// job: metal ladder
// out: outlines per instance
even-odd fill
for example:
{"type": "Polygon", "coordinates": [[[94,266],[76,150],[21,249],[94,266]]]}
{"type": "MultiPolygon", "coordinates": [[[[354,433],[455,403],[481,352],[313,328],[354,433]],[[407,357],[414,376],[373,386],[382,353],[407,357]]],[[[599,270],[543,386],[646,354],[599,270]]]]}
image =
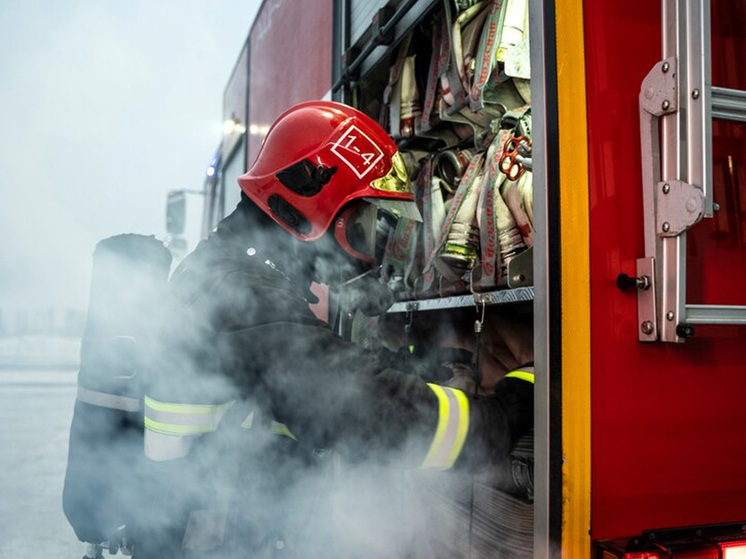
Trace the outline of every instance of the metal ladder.
{"type": "Polygon", "coordinates": [[[627,285],[638,288],[638,340],[648,342],[681,342],[693,334],[693,324],[746,324],[746,306],[687,304],[686,299],[686,231],[704,218],[711,218],[718,207],[713,198],[712,119],[746,122],[746,91],[711,86],[710,0],[663,0],[663,59],[654,65],[643,81],[639,96],[643,174],[643,195],[645,234],[645,257],[637,260],[637,278],[625,278],[627,285]]]}

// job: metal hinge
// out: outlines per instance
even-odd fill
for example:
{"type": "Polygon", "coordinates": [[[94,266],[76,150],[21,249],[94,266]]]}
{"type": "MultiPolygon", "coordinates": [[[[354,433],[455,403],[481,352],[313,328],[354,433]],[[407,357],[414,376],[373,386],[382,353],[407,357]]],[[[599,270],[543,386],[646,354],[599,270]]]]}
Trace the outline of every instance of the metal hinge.
{"type": "Polygon", "coordinates": [[[704,194],[702,188],[677,180],[670,180],[658,183],[655,199],[656,215],[656,227],[657,235],[664,237],[674,237],[682,233],[701,220],[704,214],[704,194]]]}

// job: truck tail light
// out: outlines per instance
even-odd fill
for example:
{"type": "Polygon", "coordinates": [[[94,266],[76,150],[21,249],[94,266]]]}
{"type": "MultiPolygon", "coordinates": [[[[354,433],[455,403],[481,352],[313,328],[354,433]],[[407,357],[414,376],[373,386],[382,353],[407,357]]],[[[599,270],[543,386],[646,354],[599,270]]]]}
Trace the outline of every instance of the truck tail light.
{"type": "Polygon", "coordinates": [[[718,550],[712,546],[703,548],[698,548],[673,551],[669,550],[652,552],[640,552],[624,553],[620,559],[711,559],[720,559],[718,550]]]}
{"type": "Polygon", "coordinates": [[[720,544],[723,559],[746,559],[746,541],[735,541],[731,542],[725,542],[720,544]]]}
{"type": "Polygon", "coordinates": [[[629,552],[619,554],[605,550],[599,559],[716,559],[746,559],[746,543],[742,542],[734,542],[715,545],[712,544],[703,546],[691,547],[684,549],[667,549],[663,551],[629,552]]]}
{"type": "Polygon", "coordinates": [[[594,559],[746,559],[746,522],[727,524],[663,529],[646,531],[637,537],[595,541],[594,559]]]}

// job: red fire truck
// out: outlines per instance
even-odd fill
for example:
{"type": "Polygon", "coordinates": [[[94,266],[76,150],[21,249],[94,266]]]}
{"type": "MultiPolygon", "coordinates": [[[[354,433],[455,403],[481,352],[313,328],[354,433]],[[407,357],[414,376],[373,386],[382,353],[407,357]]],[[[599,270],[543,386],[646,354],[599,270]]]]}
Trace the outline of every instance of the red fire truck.
{"type": "Polygon", "coordinates": [[[650,559],[668,557],[746,557],[746,384],[746,199],[742,179],[746,174],[746,4],[737,0],[586,1],[576,0],[264,0],[224,92],[225,133],[205,178],[204,235],[239,201],[236,180],[252,163],[270,124],[286,107],[303,100],[325,98],[352,104],[385,122],[403,150],[430,161],[455,147],[470,160],[514,154],[532,176],[532,196],[519,205],[530,214],[530,238],[522,231],[523,249],[501,260],[504,269],[481,289],[457,280],[430,290],[411,289],[389,310],[389,314],[446,316],[458,312],[522,312],[533,320],[536,391],[534,455],[533,556],[650,559]],[[486,92],[511,82],[516,104],[497,94],[488,105],[486,92]],[[467,101],[459,105],[457,87],[467,101]]]}

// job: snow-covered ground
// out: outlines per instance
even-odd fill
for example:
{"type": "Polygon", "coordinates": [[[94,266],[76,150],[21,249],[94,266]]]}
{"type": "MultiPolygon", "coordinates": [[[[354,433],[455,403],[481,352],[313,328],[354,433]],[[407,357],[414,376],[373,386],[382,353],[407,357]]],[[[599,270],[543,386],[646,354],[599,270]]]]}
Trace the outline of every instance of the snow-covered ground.
{"type": "Polygon", "coordinates": [[[62,512],[61,495],[66,463],[69,427],[71,422],[76,390],[75,381],[77,372],[74,368],[35,370],[27,368],[22,370],[0,369],[0,480],[0,558],[43,557],[59,559],[81,559],[86,547],[77,540],[62,512]]]}

